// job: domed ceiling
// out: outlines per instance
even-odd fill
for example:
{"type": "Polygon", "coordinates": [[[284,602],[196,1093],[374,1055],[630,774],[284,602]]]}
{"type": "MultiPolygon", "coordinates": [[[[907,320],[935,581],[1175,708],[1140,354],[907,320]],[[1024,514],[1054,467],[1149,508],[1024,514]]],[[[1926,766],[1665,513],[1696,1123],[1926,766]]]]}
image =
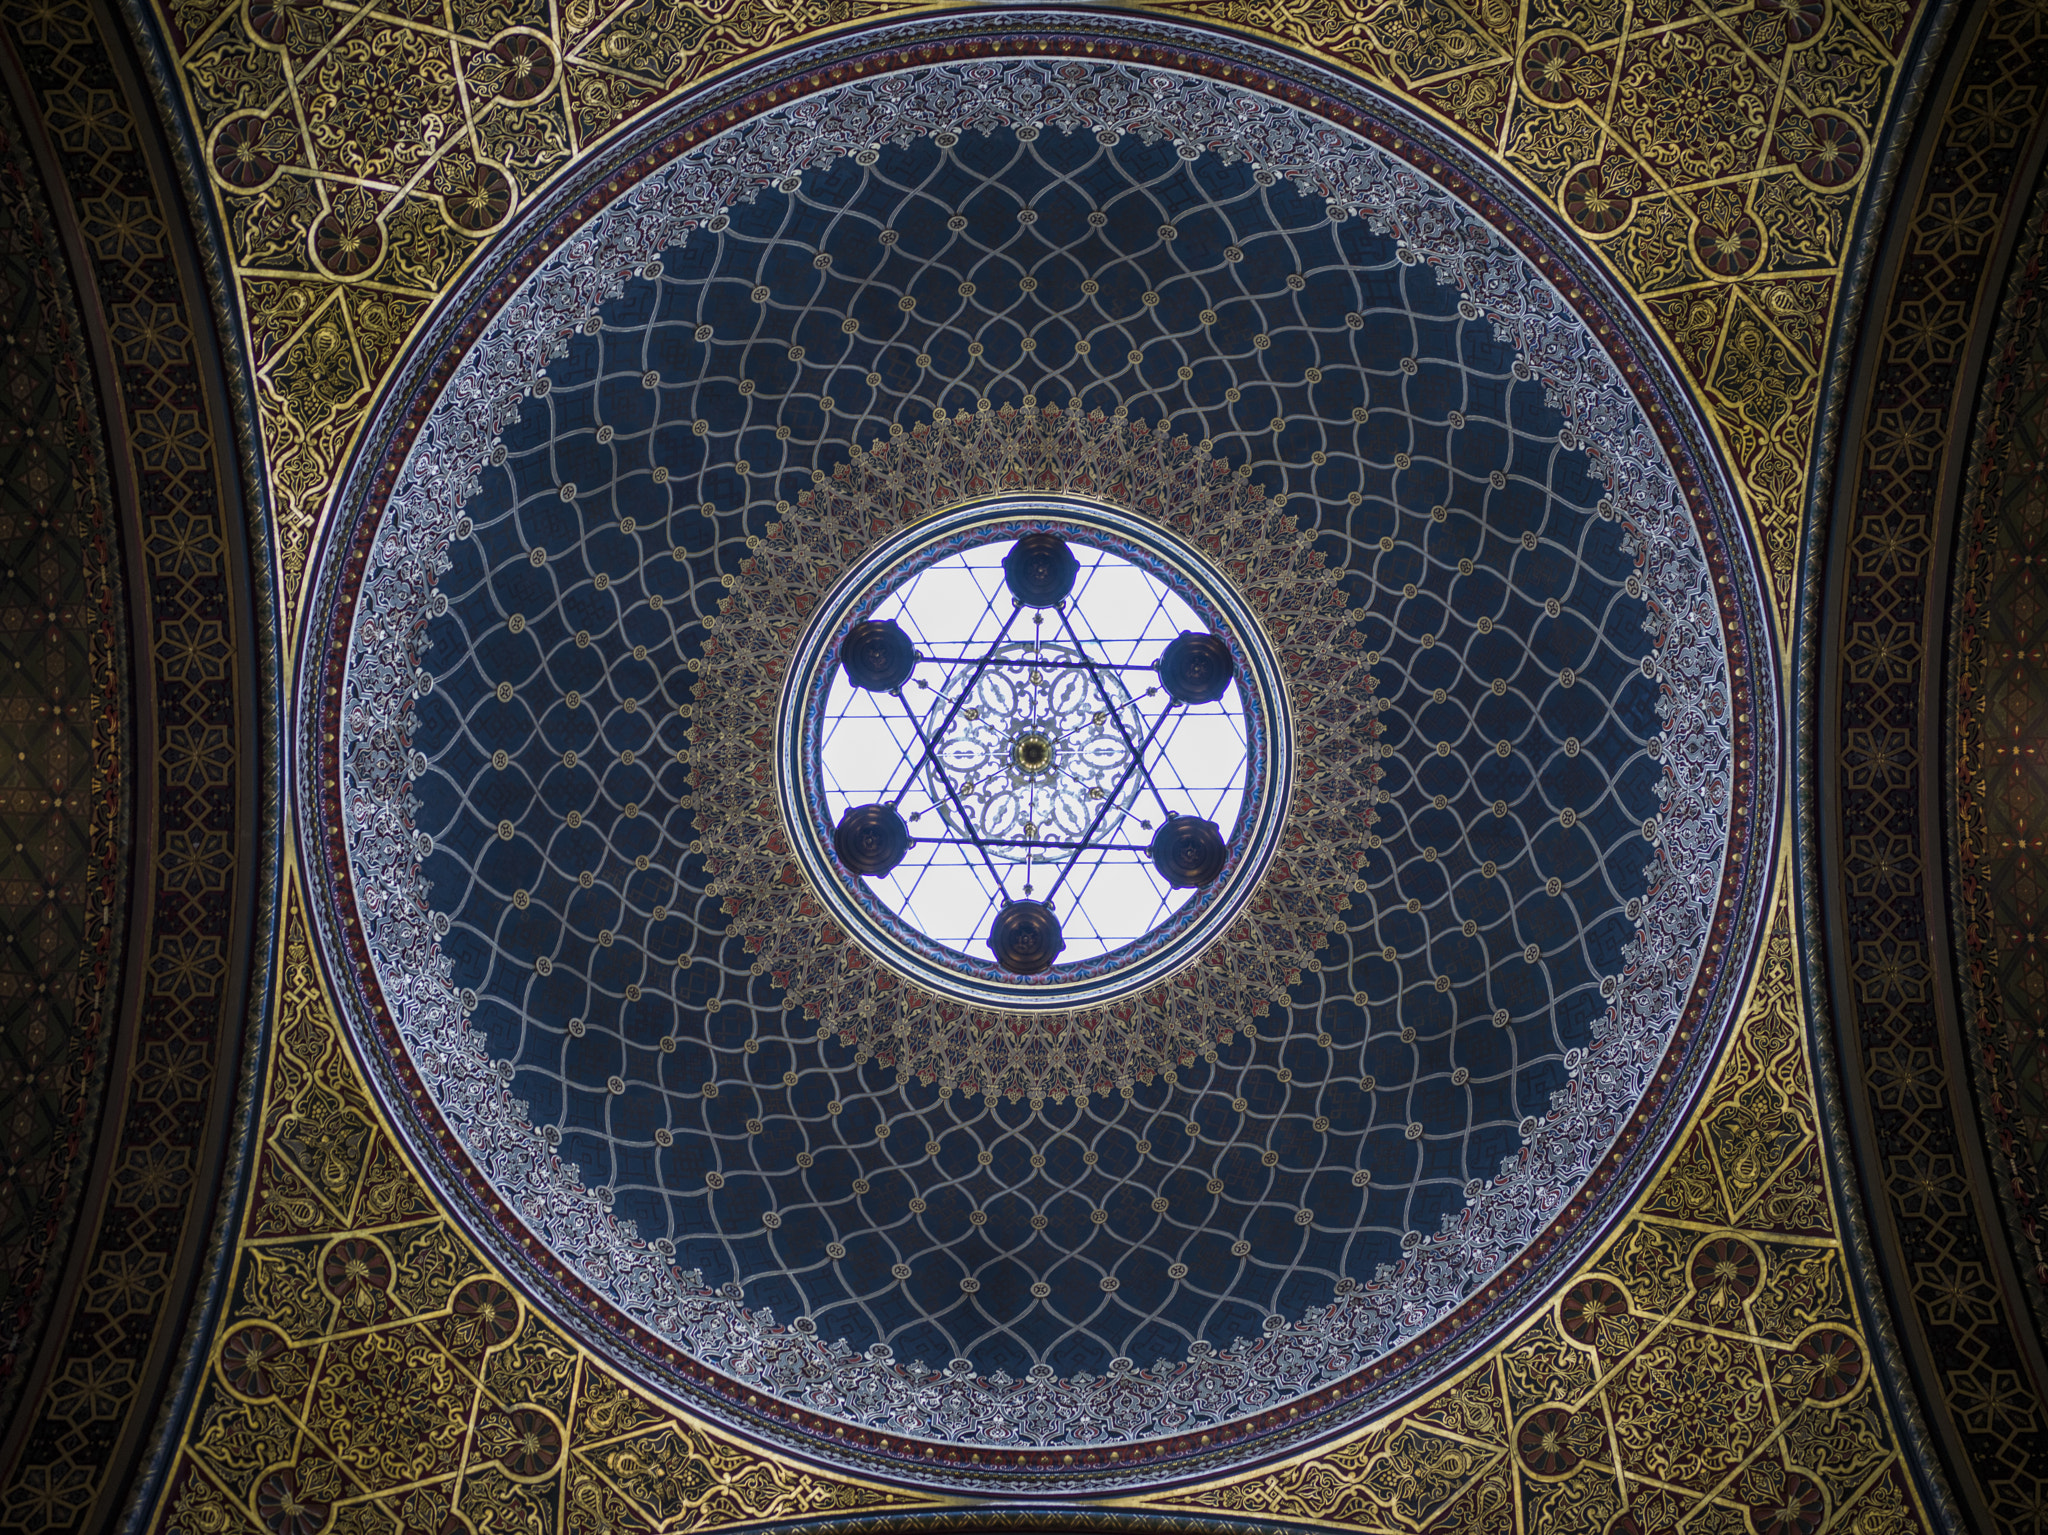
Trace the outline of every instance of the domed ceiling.
{"type": "Polygon", "coordinates": [[[669,1535],[746,1528],[1743,1532],[2032,1529],[2047,1480],[2034,748],[2048,29],[2039,6],[1839,0],[934,7],[889,0],[274,0],[0,6],[0,287],[13,293],[6,568],[16,878],[0,880],[3,1091],[0,1525],[212,1535],[669,1535]]]}
{"type": "Polygon", "coordinates": [[[594,1347],[698,1410],[811,1455],[943,1485],[1072,1489],[1239,1463],[1329,1430],[1468,1358],[1596,1240],[1654,1163],[1745,990],[1776,788],[1761,573],[1679,396],[1626,312],[1538,230],[1509,189],[1474,179],[1423,128],[1356,99],[1317,108],[1159,68],[1052,57],[895,68],[731,126],[657,123],[609,178],[534,216],[514,269],[479,277],[439,331],[421,384],[396,400],[319,556],[299,745],[320,947],[387,1107],[488,1245],[594,1347]],[[1166,630],[1089,593],[1028,610],[1000,589],[999,555],[1032,529],[1057,529],[1087,565],[1162,550],[1161,580],[1204,582],[1237,617],[1233,690],[1214,709],[1249,709],[1222,826],[1230,862],[1185,908],[1080,882],[1046,909],[1115,937],[1055,966],[1032,991],[976,938],[983,918],[928,915],[849,866],[818,773],[838,649],[849,623],[900,612],[919,643],[918,671],[899,688],[912,769],[919,710],[965,704],[975,639],[915,607],[888,549],[981,560],[987,626],[1053,617],[1121,650],[1103,710],[1155,733],[1197,708],[1154,700],[1166,630]],[[1001,985],[993,993],[920,979],[915,955],[1001,985]]]}

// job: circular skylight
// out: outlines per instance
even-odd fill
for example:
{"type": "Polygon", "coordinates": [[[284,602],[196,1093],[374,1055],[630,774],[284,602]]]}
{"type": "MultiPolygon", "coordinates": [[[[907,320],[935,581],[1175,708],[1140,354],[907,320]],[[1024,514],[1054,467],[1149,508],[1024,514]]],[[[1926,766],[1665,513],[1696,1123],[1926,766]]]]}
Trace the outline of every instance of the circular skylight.
{"type": "Polygon", "coordinates": [[[1229,898],[1270,851],[1272,776],[1285,765],[1272,725],[1286,697],[1263,638],[1220,572],[1192,547],[1127,512],[1059,499],[988,501],[921,525],[849,574],[816,622],[792,672],[785,777],[801,777],[799,825],[811,832],[810,864],[841,897],[869,946],[924,980],[949,973],[956,994],[1014,1006],[1021,987],[1053,988],[1038,1004],[1069,1001],[1071,984],[1127,986],[1188,961],[1237,903],[1229,898]]]}
{"type": "Polygon", "coordinates": [[[942,944],[990,960],[989,925],[1007,902],[1034,899],[1058,913],[1067,964],[1107,953],[1143,938],[1187,902],[1199,884],[1175,885],[1153,861],[1151,843],[1172,821],[1193,820],[1231,835],[1243,800],[1247,725],[1234,677],[1216,700],[1183,702],[1161,687],[1157,664],[1181,634],[1207,636],[1202,620],[1166,583],[1106,549],[1074,545],[1079,570],[1072,594],[1051,608],[1026,608],[1010,593],[1002,563],[1015,542],[992,540],[915,573],[875,608],[875,620],[895,624],[916,645],[916,672],[891,692],[858,686],[843,666],[831,684],[818,744],[828,806],[837,825],[858,807],[884,803],[899,812],[913,839],[899,864],[870,882],[878,897],[910,925],[942,944]]]}

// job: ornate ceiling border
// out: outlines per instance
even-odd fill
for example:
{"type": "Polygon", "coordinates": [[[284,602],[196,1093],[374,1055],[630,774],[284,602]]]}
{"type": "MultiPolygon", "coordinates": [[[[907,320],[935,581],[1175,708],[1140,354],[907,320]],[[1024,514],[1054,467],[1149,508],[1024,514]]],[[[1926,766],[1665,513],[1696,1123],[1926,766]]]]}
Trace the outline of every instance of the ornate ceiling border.
{"type": "MultiPolygon", "coordinates": [[[[1423,109],[1477,141],[1501,147],[1517,135],[1524,106],[1513,66],[1515,46],[1467,15],[1458,0],[1432,7],[1412,17],[1404,7],[1364,6],[1354,12],[1298,15],[1290,7],[1234,14],[1233,28],[1274,39],[1406,92],[1423,109]],[[1468,68],[1448,67],[1431,74],[1418,42],[1438,48],[1467,42],[1460,55],[1475,62],[1468,68]],[[1389,30],[1395,17],[1405,30],[1398,38],[1389,30]]],[[[746,49],[772,43],[780,27],[800,28],[823,21],[809,12],[764,18],[761,26],[738,12],[707,56],[708,68],[717,69],[719,61],[746,56],[746,49]]],[[[1728,325],[1708,337],[1705,349],[1681,347],[1689,389],[1716,399],[1712,382],[1734,373],[1732,354],[1723,355],[1737,331],[1728,325]]],[[[267,430],[273,432],[287,414],[274,385],[274,368],[306,330],[289,328],[268,335],[254,350],[266,374],[256,384],[267,430]]],[[[1912,35],[1912,11],[1885,7],[1883,24],[1870,34],[1880,42],[1879,54],[1887,72],[1912,35]]],[[[169,92],[176,98],[186,88],[193,57],[190,36],[177,25],[167,25],[169,68],[176,72],[169,92]]],[[[1824,312],[1852,313],[1856,279],[1854,242],[1836,246],[1835,265],[1846,274],[1824,312]]],[[[250,301],[259,281],[239,249],[231,249],[232,280],[243,297],[245,313],[256,307],[250,301]]],[[[344,323],[352,325],[358,321],[349,293],[338,283],[323,288],[317,282],[315,312],[323,301],[336,313],[349,302],[344,323]]],[[[627,122],[663,89],[659,78],[636,84],[636,100],[621,104],[627,122]]],[[[1875,98],[1878,119],[1898,100],[1890,73],[1881,73],[1875,98]]],[[[280,451],[275,461],[288,470],[298,463],[299,440],[272,436],[280,451]]],[[[391,365],[391,352],[365,353],[370,382],[391,365]]],[[[1659,325],[1673,335],[1678,306],[1658,304],[1659,325]]],[[[1798,408],[1807,412],[1801,431],[1811,432],[1812,396],[1783,419],[1798,427],[1798,408]]],[[[1728,294],[1719,285],[1706,290],[1727,317],[1728,294]]],[[[1875,174],[1857,185],[1859,197],[1865,189],[1882,185],[1875,174]]],[[[607,26],[625,7],[600,8],[607,26]]],[[[239,13],[238,8],[205,7],[205,14],[239,13]]],[[[1748,321],[1748,313],[1738,295],[1735,305],[1738,317],[1748,321]]],[[[288,522],[302,511],[287,507],[280,515],[288,522]]],[[[360,412],[362,396],[341,413],[360,412]]],[[[1832,1052],[1816,1045],[1824,1067],[1832,1052]]],[[[1540,170],[1524,170],[1533,182],[1542,180],[1540,170]]],[[[1873,1323],[1881,1333],[1887,1328],[1882,1316],[1873,1323]]],[[[292,326],[311,325],[303,313],[292,326]]],[[[317,507],[303,513],[308,520],[318,515],[317,507]]],[[[1507,31],[1518,36],[1512,16],[1507,31]]],[[[1851,209],[1868,206],[1852,199],[1851,209]]],[[[1873,157],[1873,173],[1883,157],[1873,157]]],[[[1847,1155],[1840,1147],[1831,1155],[1847,1155]]]]}
{"type": "MultiPolygon", "coordinates": [[[[1177,0],[1149,11],[1210,32],[1217,48],[1254,38],[1382,86],[1502,165],[1586,232],[1610,276],[1641,298],[1731,455],[1765,543],[1781,604],[1788,599],[1829,332],[1903,54],[1921,12],[1916,0],[1876,0],[1697,15],[1660,5],[1593,9],[1575,31],[1501,5],[1383,0],[1339,10],[1177,0]],[[1849,154],[1832,168],[1810,170],[1817,130],[1849,154]],[[1700,86],[1682,107],[1664,99],[1663,75],[1700,86]],[[1657,114],[1669,107],[1695,125],[1674,138],[1657,114]]],[[[679,88],[702,89],[769,52],[899,15],[942,21],[945,10],[852,0],[736,5],[704,18],[603,0],[513,34],[550,72],[539,97],[511,100],[457,86],[455,76],[489,53],[495,25],[468,16],[453,34],[387,16],[290,30],[222,0],[161,1],[163,44],[195,132],[216,164],[207,174],[246,312],[262,425],[277,479],[282,582],[295,609],[307,540],[324,514],[324,496],[399,352],[480,247],[479,233],[436,212],[491,155],[498,189],[522,208],[679,88]],[[338,122],[358,119],[368,140],[388,144],[376,92],[357,100],[350,82],[371,72],[380,48],[420,49],[418,64],[455,105],[451,120],[394,181],[347,162],[338,122]],[[313,219],[331,214],[369,233],[386,266],[339,277],[321,270],[310,250],[313,219]],[[253,186],[233,151],[256,142],[266,170],[253,186]],[[410,256],[391,267],[399,224],[410,256]],[[307,202],[300,184],[329,188],[307,202]]]]}
{"type": "Polygon", "coordinates": [[[120,521],[99,407],[91,342],[73,292],[72,263],[53,206],[64,194],[49,186],[7,79],[0,79],[0,228],[9,319],[8,540],[19,550],[23,510],[41,511],[46,574],[8,570],[12,671],[39,677],[35,692],[66,708],[82,680],[90,778],[101,792],[67,796],[74,740],[61,723],[42,731],[19,705],[8,711],[7,742],[36,760],[14,770],[3,804],[22,838],[11,886],[26,895],[24,873],[40,879],[43,901],[15,897],[5,912],[6,1094],[0,1108],[10,1143],[4,1224],[10,1235],[0,1286],[10,1303],[0,1321],[0,1422],[9,1422],[63,1286],[65,1261],[96,1148],[123,988],[135,788],[135,720],[120,521]],[[28,606],[25,573],[50,607],[38,616],[28,606]]]}
{"type": "Polygon", "coordinates": [[[2011,555],[1998,546],[2011,529],[2028,463],[2020,457],[2037,431],[2044,381],[2041,354],[2048,337],[2043,287],[2048,281],[2048,180],[2037,178],[2020,243],[2006,274],[1998,325],[1980,388],[1958,524],[1950,606],[1955,637],[1945,700],[1943,795],[1955,878],[1951,927],[1979,1119],[2014,1254],[2014,1268],[2029,1296],[2036,1332],[2048,1336],[2048,1237],[2037,1152],[2042,1137],[2040,1040],[2027,1023],[2042,964],[2026,930],[2026,901],[2032,886],[2030,840],[1988,782],[1998,757],[2022,751],[2026,721],[2002,716],[1990,684],[2003,603],[2018,604],[2026,594],[2012,589],[2011,555]]]}
{"type": "Polygon", "coordinates": [[[110,1042],[110,1089],[68,1269],[69,1287],[43,1329],[42,1354],[0,1467],[0,1519],[56,1532],[108,1526],[151,1475],[181,1414],[240,1182],[234,1125],[261,1028],[244,1030],[246,1008],[263,1000],[263,945],[279,858],[259,834],[265,805],[262,746],[278,695],[260,519],[247,521],[238,464],[219,447],[235,440],[236,398],[212,324],[204,247],[194,244],[175,170],[120,23],[94,3],[6,13],[3,39],[46,144],[47,175],[59,205],[110,446],[130,610],[110,616],[132,637],[138,742],[131,888],[107,897],[133,904],[120,1024],[110,1042]]]}
{"type": "Polygon", "coordinates": [[[1689,1523],[1786,1529],[1912,1535],[1932,1528],[1914,1494],[1913,1471],[1869,1377],[1869,1317],[1855,1298],[1806,1065],[1813,1045],[1800,1005],[1788,906],[1781,900],[1741,1024],[1677,1150],[1637,1208],[1561,1293],[1487,1355],[1409,1407],[1278,1465],[1194,1486],[1038,1508],[922,1498],[768,1455],[726,1438],[633,1388],[502,1286],[505,1280],[408,1167],[353,1063],[313,960],[303,904],[294,887],[284,917],[284,977],[257,1138],[262,1172],[242,1223],[228,1311],[207,1345],[205,1380],[150,1527],[163,1535],[306,1535],[280,1507],[287,1495],[323,1529],[381,1535],[455,1516],[488,1528],[536,1521],[580,1535],[688,1535],[739,1528],[844,1532],[1269,1531],[1309,1527],[1404,1535],[1454,1528],[1648,1531],[1689,1523]],[[394,1441],[334,1437],[357,1411],[391,1412],[366,1396],[367,1365],[395,1343],[411,1351],[409,1438],[394,1441]],[[1676,1373],[1700,1400],[1680,1436],[1661,1432],[1676,1373]],[[495,1283],[510,1309],[461,1301],[495,1283]]]}

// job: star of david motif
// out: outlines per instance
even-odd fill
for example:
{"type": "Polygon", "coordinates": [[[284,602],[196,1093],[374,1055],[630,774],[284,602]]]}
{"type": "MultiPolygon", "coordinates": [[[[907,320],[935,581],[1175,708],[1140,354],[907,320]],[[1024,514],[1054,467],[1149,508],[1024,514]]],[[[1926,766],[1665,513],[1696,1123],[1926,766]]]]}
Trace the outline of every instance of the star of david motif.
{"type": "Polygon", "coordinates": [[[1185,629],[1159,647],[1157,635],[1166,597],[1156,596],[1150,614],[1133,614],[1114,601],[1091,600],[1076,552],[1057,534],[1033,531],[1015,541],[976,610],[901,615],[918,628],[923,647],[896,619],[866,619],[850,627],[840,649],[846,679],[855,690],[891,699],[901,718],[892,734],[898,752],[878,777],[887,794],[846,809],[835,828],[835,853],[849,873],[874,881],[949,848],[980,869],[995,912],[985,940],[1003,969],[1025,976],[1051,969],[1066,945],[1061,913],[1087,912],[1089,930],[1138,938],[1170,913],[1173,894],[1205,886],[1223,874],[1230,857],[1228,833],[1200,810],[1213,807],[1216,777],[1238,775],[1242,750],[1218,760],[1180,727],[1226,700],[1235,673],[1229,644],[1213,633],[1185,629]],[[1151,901],[1134,900],[1131,881],[1101,875],[1118,864],[1152,869],[1151,901]],[[1147,910],[1104,911],[1110,903],[1147,910]]]}

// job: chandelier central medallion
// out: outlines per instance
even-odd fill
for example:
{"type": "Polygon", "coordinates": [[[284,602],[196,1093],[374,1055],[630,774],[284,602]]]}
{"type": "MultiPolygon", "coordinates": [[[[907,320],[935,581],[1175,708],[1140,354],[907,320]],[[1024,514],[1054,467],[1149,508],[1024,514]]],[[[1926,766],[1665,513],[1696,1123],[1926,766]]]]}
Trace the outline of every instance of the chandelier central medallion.
{"type": "Polygon", "coordinates": [[[699,679],[693,758],[705,855],[760,973],[859,1053],[944,1087],[1039,1099],[1115,1091],[1175,1071],[1284,999],[1340,919],[1364,845],[1364,750],[1374,727],[1365,704],[1371,684],[1341,589],[1282,504],[1195,447],[1118,417],[1038,405],[944,418],[881,442],[792,506],[733,580],[699,679]],[[774,679],[776,828],[722,766],[761,736],[759,710],[774,679]],[[1296,758],[1297,718],[1307,713],[1324,746],[1312,763],[1296,758]]]}

